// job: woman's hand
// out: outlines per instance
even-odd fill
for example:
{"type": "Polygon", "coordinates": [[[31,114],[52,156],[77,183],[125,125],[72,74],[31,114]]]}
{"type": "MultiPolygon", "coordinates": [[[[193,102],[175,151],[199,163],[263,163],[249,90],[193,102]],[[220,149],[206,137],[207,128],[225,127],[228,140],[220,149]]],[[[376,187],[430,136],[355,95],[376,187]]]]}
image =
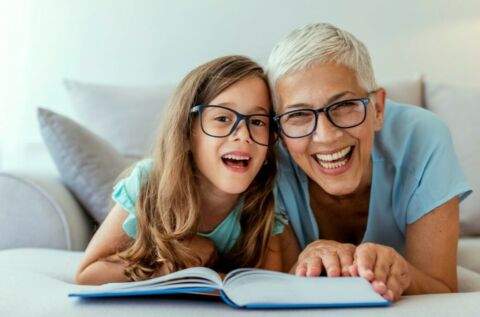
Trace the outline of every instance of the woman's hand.
{"type": "Polygon", "coordinates": [[[353,244],[340,243],[332,240],[316,240],[308,245],[300,254],[296,265],[292,270],[296,275],[303,276],[319,276],[324,269],[328,277],[343,276],[350,276],[349,268],[353,263],[353,258],[355,247],[353,244]]]}
{"type": "Polygon", "coordinates": [[[388,300],[393,301],[398,300],[404,291],[410,286],[411,280],[410,268],[409,264],[401,255],[396,252],[393,248],[373,243],[363,243],[355,248],[354,259],[354,263],[349,269],[351,276],[360,276],[365,278],[372,283],[374,290],[388,300]]]}

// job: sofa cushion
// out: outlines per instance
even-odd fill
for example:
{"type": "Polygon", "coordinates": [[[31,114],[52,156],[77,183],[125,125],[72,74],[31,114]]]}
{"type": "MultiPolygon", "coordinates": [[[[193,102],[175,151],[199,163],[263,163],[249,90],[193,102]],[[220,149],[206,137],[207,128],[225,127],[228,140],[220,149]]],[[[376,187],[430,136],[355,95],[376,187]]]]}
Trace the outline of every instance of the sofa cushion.
{"type": "Polygon", "coordinates": [[[64,82],[71,99],[74,110],[78,118],[79,123],[88,126],[90,130],[107,141],[123,155],[128,157],[139,158],[145,155],[149,151],[165,105],[173,92],[174,86],[168,84],[157,86],[121,86],[101,85],[68,80],[64,82]]]}
{"type": "Polygon", "coordinates": [[[125,158],[107,142],[79,124],[66,117],[49,110],[40,108],[38,112],[39,124],[44,141],[59,172],[64,183],[74,194],[89,214],[99,223],[103,221],[109,210],[111,201],[110,197],[114,182],[119,174],[135,161],[125,158]]]}
{"type": "Polygon", "coordinates": [[[430,82],[426,82],[425,89],[425,93],[426,107],[439,115],[445,120],[451,131],[454,145],[461,164],[465,174],[473,190],[469,198],[462,202],[460,215],[461,229],[462,236],[480,234],[480,143],[477,138],[480,136],[480,128],[478,117],[480,113],[478,105],[480,98],[480,88],[466,87],[458,87],[450,85],[430,82]]]}
{"type": "Polygon", "coordinates": [[[419,106],[424,107],[424,82],[422,76],[418,76],[418,77],[410,79],[405,79],[387,82],[386,82],[381,86],[385,88],[387,94],[387,98],[400,103],[415,105],[419,106]]]}
{"type": "Polygon", "coordinates": [[[0,287],[0,310],[3,316],[104,316],[131,316],[139,314],[143,317],[152,316],[220,316],[232,315],[265,316],[292,315],[307,316],[383,316],[387,317],[420,316],[477,316],[480,297],[480,275],[466,269],[458,268],[459,282],[459,289],[469,293],[416,295],[403,297],[390,307],[374,308],[310,309],[280,311],[276,310],[236,310],[220,301],[204,299],[189,300],[167,296],[145,297],[107,298],[88,300],[68,298],[67,294],[87,286],[72,285],[73,277],[84,253],[61,250],[37,249],[14,249],[0,251],[0,273],[2,280],[0,287]]]}

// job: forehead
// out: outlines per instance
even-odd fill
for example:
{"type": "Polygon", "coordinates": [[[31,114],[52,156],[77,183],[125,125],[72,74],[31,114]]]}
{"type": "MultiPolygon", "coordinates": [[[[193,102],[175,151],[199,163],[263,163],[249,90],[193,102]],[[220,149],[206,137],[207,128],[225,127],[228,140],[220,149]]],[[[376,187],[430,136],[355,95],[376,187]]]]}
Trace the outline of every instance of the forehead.
{"type": "Polygon", "coordinates": [[[288,106],[294,104],[301,104],[310,105],[316,107],[324,106],[326,101],[333,96],[343,92],[349,92],[354,95],[364,92],[358,81],[355,71],[343,65],[331,64],[317,64],[305,70],[296,72],[286,76],[277,82],[276,90],[278,97],[279,111],[288,106]]]}
{"type": "Polygon", "coordinates": [[[214,98],[209,104],[214,105],[222,105],[230,108],[245,114],[259,112],[269,113],[271,110],[271,106],[268,87],[263,79],[256,77],[249,77],[239,81],[226,89],[214,98]]]}

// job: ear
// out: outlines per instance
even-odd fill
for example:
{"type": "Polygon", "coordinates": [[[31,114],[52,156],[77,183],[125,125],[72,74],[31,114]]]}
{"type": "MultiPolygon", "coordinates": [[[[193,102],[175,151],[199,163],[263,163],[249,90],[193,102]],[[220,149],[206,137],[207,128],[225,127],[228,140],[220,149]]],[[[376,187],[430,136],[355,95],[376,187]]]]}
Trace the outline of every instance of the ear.
{"type": "Polygon", "coordinates": [[[383,126],[385,107],[386,96],[386,92],[384,88],[378,88],[373,94],[372,102],[373,104],[373,108],[375,112],[374,130],[377,131],[381,130],[383,126]]]}

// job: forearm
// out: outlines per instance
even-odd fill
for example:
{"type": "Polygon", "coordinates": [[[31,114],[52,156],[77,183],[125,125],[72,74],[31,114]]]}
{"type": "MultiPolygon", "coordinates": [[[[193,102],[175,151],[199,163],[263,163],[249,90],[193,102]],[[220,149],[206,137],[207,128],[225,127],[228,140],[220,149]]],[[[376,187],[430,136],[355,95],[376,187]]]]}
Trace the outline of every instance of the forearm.
{"type": "Polygon", "coordinates": [[[99,285],[107,283],[116,282],[127,282],[131,280],[124,274],[125,267],[122,262],[107,259],[103,259],[95,262],[89,265],[81,271],[77,273],[76,280],[76,284],[91,285],[99,285]]]}
{"type": "Polygon", "coordinates": [[[436,293],[446,293],[457,292],[457,285],[449,286],[446,282],[439,279],[435,278],[420,270],[411,264],[409,264],[409,268],[410,272],[411,280],[410,286],[405,290],[404,294],[407,295],[427,294],[436,293]]]}

